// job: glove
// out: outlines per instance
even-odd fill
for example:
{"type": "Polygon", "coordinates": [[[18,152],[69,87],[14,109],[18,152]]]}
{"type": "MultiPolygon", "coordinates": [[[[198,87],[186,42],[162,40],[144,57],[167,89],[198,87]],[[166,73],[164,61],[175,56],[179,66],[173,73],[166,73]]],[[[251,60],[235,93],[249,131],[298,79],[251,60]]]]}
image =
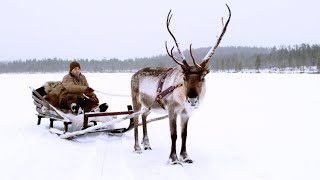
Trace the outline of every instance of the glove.
{"type": "Polygon", "coordinates": [[[86,92],[84,94],[90,98],[92,98],[96,96],[93,92],[95,91],[92,89],[93,88],[87,87],[86,92]]]}
{"type": "Polygon", "coordinates": [[[90,94],[95,91],[91,88],[89,87],[87,87],[86,90],[85,94],[86,92],[86,94],[90,94]]]}

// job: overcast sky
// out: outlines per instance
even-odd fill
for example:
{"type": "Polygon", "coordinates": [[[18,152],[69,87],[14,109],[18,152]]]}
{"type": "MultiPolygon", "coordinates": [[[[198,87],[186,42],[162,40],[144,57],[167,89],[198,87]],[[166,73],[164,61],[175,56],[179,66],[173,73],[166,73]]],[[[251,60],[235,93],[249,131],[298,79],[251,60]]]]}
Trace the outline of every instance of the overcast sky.
{"type": "Polygon", "coordinates": [[[166,53],[164,44],[167,39],[170,46],[174,44],[166,29],[166,15],[172,8],[173,16],[171,23],[171,29],[180,43],[180,48],[185,51],[191,42],[194,48],[213,46],[221,30],[221,17],[228,17],[226,3],[230,6],[232,13],[231,22],[220,46],[254,46],[265,47],[300,44],[301,43],[320,44],[320,1],[316,0],[219,0],[159,0],[155,1],[147,0],[0,0],[0,61],[35,58],[39,59],[56,57],[64,59],[85,58],[91,59],[116,58],[123,59],[141,57],[148,57],[166,53]]]}

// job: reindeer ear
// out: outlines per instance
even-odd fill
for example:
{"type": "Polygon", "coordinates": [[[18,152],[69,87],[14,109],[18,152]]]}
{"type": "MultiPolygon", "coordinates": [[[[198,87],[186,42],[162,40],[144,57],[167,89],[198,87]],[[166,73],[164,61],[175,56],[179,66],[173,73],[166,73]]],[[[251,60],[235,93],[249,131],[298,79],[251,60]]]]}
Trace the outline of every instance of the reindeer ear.
{"type": "Polygon", "coordinates": [[[188,64],[186,60],[183,60],[182,63],[184,65],[181,65],[181,69],[182,68],[184,73],[189,71],[190,70],[190,66],[188,64]]]}
{"type": "Polygon", "coordinates": [[[190,68],[186,67],[188,66],[183,66],[183,64],[181,67],[183,71],[183,73],[185,73],[189,72],[190,68]]]}
{"type": "Polygon", "coordinates": [[[190,67],[186,60],[184,59],[182,62],[184,66],[188,68],[189,67],[190,67]]]}

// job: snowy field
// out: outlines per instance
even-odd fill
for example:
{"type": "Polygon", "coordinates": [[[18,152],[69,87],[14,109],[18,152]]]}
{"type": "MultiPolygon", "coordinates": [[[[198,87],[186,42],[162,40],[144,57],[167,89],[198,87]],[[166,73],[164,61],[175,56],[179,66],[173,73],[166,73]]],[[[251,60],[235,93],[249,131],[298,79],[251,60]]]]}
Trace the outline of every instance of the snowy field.
{"type": "MultiPolygon", "coordinates": [[[[212,74],[207,75],[207,94],[204,102],[190,120],[187,144],[187,151],[195,163],[171,166],[167,164],[170,148],[170,137],[168,119],[149,124],[149,135],[152,151],[143,151],[142,155],[133,152],[134,139],[132,130],[121,136],[112,136],[105,133],[98,133],[79,137],[73,141],[61,139],[48,131],[49,121],[45,118],[40,126],[36,125],[37,119],[29,86],[36,88],[50,80],[61,80],[64,74],[0,74],[2,101],[1,105],[0,150],[0,180],[62,180],[87,179],[94,180],[117,179],[132,180],[154,179],[165,180],[177,179],[240,180],[320,180],[320,170],[320,75],[294,74],[212,74]]],[[[126,95],[130,95],[130,79],[132,74],[98,74],[85,73],[90,85],[95,89],[103,92],[126,95]]],[[[117,110],[126,110],[126,105],[131,103],[131,99],[127,97],[112,97],[96,93],[101,101],[106,101],[110,107],[110,111],[117,110]]],[[[177,149],[180,149],[180,137],[178,137],[177,149]]]]}

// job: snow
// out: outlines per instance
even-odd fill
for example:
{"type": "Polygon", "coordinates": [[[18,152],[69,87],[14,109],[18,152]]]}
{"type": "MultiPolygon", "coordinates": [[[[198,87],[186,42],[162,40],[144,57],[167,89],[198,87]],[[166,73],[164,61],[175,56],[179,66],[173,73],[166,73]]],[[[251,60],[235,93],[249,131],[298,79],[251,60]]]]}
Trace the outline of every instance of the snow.
{"type": "MultiPolygon", "coordinates": [[[[5,180],[56,180],[89,179],[95,180],[110,179],[123,179],[127,180],[136,179],[178,179],[253,180],[257,179],[270,180],[299,180],[303,179],[314,180],[320,179],[320,123],[319,119],[320,85],[320,76],[313,74],[241,74],[209,73],[207,77],[207,94],[204,102],[195,112],[189,123],[187,146],[188,154],[195,163],[171,166],[167,164],[170,150],[170,137],[168,119],[148,124],[149,136],[152,150],[137,154],[133,152],[134,139],[131,131],[119,136],[98,133],[81,136],[73,140],[62,139],[48,131],[49,123],[47,119],[42,120],[41,125],[37,126],[36,112],[32,100],[29,86],[36,88],[50,80],[61,80],[64,74],[0,74],[2,101],[1,105],[0,152],[0,179],[5,180]]],[[[92,73],[85,73],[91,87],[102,92],[114,94],[130,95],[130,79],[132,74],[118,73],[114,74],[92,73]]],[[[101,101],[109,103],[110,111],[126,110],[126,105],[131,103],[130,97],[112,97],[101,94],[97,94],[101,101]]],[[[181,140],[178,136],[177,149],[180,150],[181,140]]],[[[140,141],[143,136],[140,129],[140,141]]]]}

